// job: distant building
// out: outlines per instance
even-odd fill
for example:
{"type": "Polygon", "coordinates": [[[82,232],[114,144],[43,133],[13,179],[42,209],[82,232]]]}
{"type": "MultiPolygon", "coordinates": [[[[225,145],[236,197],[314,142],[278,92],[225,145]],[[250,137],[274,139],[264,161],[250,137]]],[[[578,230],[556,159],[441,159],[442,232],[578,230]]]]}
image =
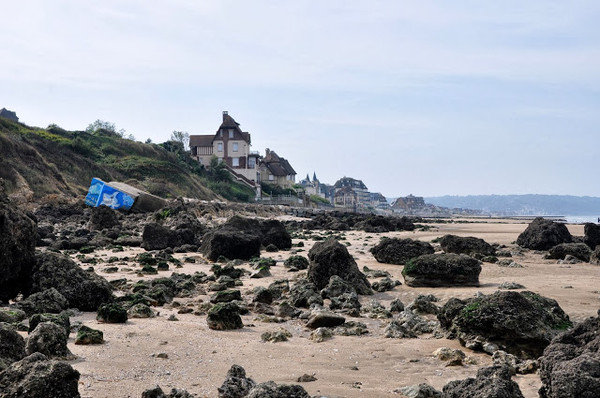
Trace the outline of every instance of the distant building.
{"type": "Polygon", "coordinates": [[[7,118],[5,119],[11,120],[17,122],[19,121],[19,119],[16,114],[15,112],[5,109],[7,108],[3,108],[1,109],[0,110],[0,117],[7,118]]]}
{"type": "Polygon", "coordinates": [[[259,153],[250,151],[251,145],[251,136],[248,132],[244,132],[240,129],[240,125],[229,115],[227,111],[223,111],[223,119],[221,124],[215,134],[203,135],[190,135],[190,139],[189,144],[192,157],[206,167],[210,167],[211,158],[215,157],[221,162],[225,162],[233,176],[239,180],[251,186],[255,186],[260,183],[259,166],[259,153]]]}
{"type": "Polygon", "coordinates": [[[403,212],[408,212],[421,210],[426,208],[427,206],[425,202],[423,197],[418,197],[411,194],[405,197],[399,197],[393,202],[391,206],[393,210],[397,210],[403,212]]]}
{"type": "Polygon", "coordinates": [[[370,195],[366,186],[361,180],[357,180],[349,177],[343,177],[334,183],[334,204],[346,207],[367,207],[370,203],[370,195]]]}
{"type": "Polygon", "coordinates": [[[296,172],[290,164],[285,158],[278,156],[275,152],[267,148],[265,157],[260,160],[259,168],[261,177],[263,183],[272,184],[287,188],[291,188],[295,183],[296,172]]]}

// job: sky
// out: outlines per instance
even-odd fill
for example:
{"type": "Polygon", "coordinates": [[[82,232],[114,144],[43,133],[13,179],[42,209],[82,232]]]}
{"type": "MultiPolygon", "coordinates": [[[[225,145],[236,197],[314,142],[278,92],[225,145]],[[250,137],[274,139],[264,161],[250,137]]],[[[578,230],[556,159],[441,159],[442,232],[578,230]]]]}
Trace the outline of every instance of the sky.
{"type": "Polygon", "coordinates": [[[252,136],[252,149],[264,153],[266,147],[289,160],[299,180],[315,172],[320,181],[332,184],[344,175],[362,180],[372,192],[380,192],[389,197],[485,194],[559,194],[600,197],[599,167],[600,147],[600,1],[475,1],[390,1],[162,0],[39,0],[17,1],[0,0],[3,17],[0,26],[0,106],[14,111],[27,125],[43,127],[53,123],[69,130],[83,130],[96,119],[112,122],[140,141],[166,142],[174,130],[210,135],[218,130],[224,109],[252,136]]]}

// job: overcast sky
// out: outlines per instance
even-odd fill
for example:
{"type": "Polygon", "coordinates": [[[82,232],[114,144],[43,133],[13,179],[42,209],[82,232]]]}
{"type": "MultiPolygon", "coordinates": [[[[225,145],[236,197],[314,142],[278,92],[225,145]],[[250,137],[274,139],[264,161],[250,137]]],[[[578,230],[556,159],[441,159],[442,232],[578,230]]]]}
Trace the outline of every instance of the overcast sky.
{"type": "Polygon", "coordinates": [[[0,106],[16,111],[23,123],[44,127],[53,122],[68,130],[82,130],[96,119],[110,121],[142,141],[165,142],[174,129],[196,134],[213,134],[221,123],[221,112],[226,109],[252,136],[253,151],[269,148],[289,160],[301,179],[315,171],[322,182],[333,183],[344,175],[362,180],[370,190],[390,197],[411,194],[422,196],[481,194],[561,194],[600,196],[600,3],[596,1],[351,1],[298,1],[102,0],[0,1],[0,106]]]}

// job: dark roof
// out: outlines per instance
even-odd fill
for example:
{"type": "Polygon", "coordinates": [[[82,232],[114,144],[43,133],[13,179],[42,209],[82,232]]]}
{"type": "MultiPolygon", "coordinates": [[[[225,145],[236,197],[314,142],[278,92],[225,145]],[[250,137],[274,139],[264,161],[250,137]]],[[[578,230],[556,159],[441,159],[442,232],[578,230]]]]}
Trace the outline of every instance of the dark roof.
{"type": "Polygon", "coordinates": [[[279,176],[296,175],[295,171],[288,161],[284,158],[280,157],[273,151],[267,150],[266,156],[262,159],[261,164],[265,165],[272,175],[279,176]]]}
{"type": "Polygon", "coordinates": [[[192,147],[205,147],[212,146],[213,140],[215,136],[213,135],[190,135],[190,139],[189,146],[192,147]]]}
{"type": "Polygon", "coordinates": [[[366,186],[361,180],[357,180],[353,178],[347,177],[343,177],[334,184],[334,187],[337,189],[344,187],[349,187],[367,190],[366,186]]]}

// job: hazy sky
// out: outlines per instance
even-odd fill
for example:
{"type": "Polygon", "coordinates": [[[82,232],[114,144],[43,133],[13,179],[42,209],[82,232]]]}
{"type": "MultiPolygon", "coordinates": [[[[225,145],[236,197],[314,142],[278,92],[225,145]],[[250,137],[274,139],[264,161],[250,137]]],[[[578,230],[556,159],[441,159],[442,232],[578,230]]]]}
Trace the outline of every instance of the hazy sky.
{"type": "Polygon", "coordinates": [[[108,0],[0,1],[0,106],[16,111],[23,123],[44,127],[53,122],[69,130],[83,129],[96,119],[110,121],[142,141],[165,142],[174,129],[196,134],[215,133],[225,109],[252,135],[253,151],[269,148],[288,159],[301,178],[315,170],[321,181],[332,183],[344,175],[363,180],[369,189],[386,195],[503,194],[541,193],[600,196],[600,3],[596,1],[349,1],[208,1],[192,0],[144,1],[108,0]]]}

